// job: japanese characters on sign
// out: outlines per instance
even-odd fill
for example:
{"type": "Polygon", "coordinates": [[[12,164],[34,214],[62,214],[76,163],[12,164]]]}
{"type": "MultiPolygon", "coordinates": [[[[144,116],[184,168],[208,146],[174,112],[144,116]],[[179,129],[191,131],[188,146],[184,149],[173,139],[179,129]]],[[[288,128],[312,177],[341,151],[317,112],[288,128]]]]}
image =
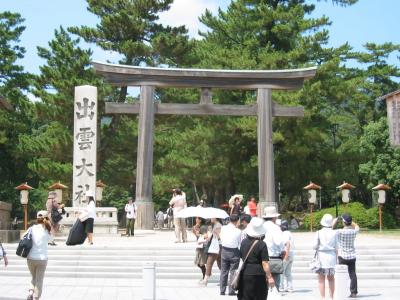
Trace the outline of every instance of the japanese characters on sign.
{"type": "Polygon", "coordinates": [[[94,195],[96,188],[96,161],[97,139],[97,88],[92,86],[77,86],[75,89],[74,114],[74,145],[73,168],[73,206],[75,207],[84,206],[85,193],[90,190],[94,195]]]}
{"type": "Polygon", "coordinates": [[[389,126],[390,141],[393,146],[400,146],[400,93],[389,98],[387,98],[387,114],[389,126]]]}

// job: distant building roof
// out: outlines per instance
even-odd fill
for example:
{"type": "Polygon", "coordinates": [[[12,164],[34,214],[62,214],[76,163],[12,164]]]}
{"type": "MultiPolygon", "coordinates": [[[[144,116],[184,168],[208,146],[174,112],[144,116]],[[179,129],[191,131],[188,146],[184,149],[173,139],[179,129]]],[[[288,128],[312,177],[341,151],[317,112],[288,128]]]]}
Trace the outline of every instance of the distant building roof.
{"type": "Polygon", "coordinates": [[[384,100],[391,97],[396,95],[399,94],[400,94],[400,89],[398,90],[397,90],[388,94],[382,96],[376,99],[379,100],[384,100]]]}

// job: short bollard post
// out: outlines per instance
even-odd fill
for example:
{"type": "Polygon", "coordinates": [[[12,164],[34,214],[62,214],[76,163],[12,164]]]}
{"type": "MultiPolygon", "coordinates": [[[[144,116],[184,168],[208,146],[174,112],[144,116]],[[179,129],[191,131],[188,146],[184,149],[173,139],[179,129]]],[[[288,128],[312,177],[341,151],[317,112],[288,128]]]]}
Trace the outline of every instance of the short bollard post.
{"type": "Polygon", "coordinates": [[[156,300],[156,276],[155,269],[156,263],[154,262],[144,262],[143,265],[143,300],[156,300]]]}
{"type": "Polygon", "coordinates": [[[348,281],[349,277],[348,273],[348,269],[347,265],[336,265],[335,268],[335,287],[334,300],[343,300],[347,298],[346,293],[348,293],[349,289],[348,288],[348,281]]]}

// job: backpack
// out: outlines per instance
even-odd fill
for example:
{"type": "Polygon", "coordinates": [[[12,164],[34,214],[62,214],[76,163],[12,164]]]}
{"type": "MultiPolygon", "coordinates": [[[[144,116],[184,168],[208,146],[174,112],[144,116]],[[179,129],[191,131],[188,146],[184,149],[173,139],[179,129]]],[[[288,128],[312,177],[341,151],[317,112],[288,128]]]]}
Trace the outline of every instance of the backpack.
{"type": "Polygon", "coordinates": [[[172,208],[168,208],[167,213],[167,215],[171,217],[172,215],[173,217],[173,209],[172,208]]]}

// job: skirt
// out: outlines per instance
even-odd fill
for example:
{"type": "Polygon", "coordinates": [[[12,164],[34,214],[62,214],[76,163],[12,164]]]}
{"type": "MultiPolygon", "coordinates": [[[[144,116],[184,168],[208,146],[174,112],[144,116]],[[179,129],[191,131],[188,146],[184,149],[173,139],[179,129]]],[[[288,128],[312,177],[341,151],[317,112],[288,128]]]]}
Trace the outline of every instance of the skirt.
{"type": "Polygon", "coordinates": [[[318,274],[320,274],[326,276],[334,276],[335,274],[335,268],[321,268],[315,272],[318,274]]]}
{"type": "Polygon", "coordinates": [[[85,222],[85,232],[88,233],[93,233],[93,231],[94,219],[92,218],[88,218],[85,222]]]}
{"type": "Polygon", "coordinates": [[[195,265],[199,265],[202,266],[206,264],[207,260],[207,253],[206,255],[203,248],[196,248],[196,254],[194,262],[195,265]]]}
{"type": "Polygon", "coordinates": [[[265,275],[242,275],[240,279],[239,285],[238,296],[238,300],[263,300],[267,299],[268,291],[266,279],[265,275]]]}

